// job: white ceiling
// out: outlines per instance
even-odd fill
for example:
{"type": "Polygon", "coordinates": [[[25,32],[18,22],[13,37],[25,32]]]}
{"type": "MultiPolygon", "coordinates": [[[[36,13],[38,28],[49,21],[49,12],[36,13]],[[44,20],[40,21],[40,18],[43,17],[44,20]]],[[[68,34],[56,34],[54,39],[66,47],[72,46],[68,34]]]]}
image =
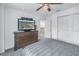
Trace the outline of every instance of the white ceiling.
{"type": "MultiPolygon", "coordinates": [[[[40,4],[36,3],[5,3],[4,5],[9,7],[21,9],[23,10],[24,9],[27,11],[34,12],[39,6],[40,8],[40,4]]],[[[78,5],[79,5],[79,3],[64,3],[62,4],[58,5],[60,4],[56,5],[58,4],[54,5],[51,5],[52,9],[52,11],[56,10],[64,10],[69,8],[74,7],[78,5]],[[54,9],[55,10],[53,10],[53,9],[54,9]]]]}
{"type": "Polygon", "coordinates": [[[45,11],[47,10],[42,9],[36,12],[36,9],[40,7],[40,4],[36,3],[4,3],[5,6],[18,9],[26,11],[29,13],[31,13],[39,15],[43,17],[44,16],[46,16],[52,14],[52,12],[57,12],[60,11],[68,9],[79,5],[79,3],[65,3],[58,5],[51,5],[51,7],[52,11],[51,12],[45,11]]]}

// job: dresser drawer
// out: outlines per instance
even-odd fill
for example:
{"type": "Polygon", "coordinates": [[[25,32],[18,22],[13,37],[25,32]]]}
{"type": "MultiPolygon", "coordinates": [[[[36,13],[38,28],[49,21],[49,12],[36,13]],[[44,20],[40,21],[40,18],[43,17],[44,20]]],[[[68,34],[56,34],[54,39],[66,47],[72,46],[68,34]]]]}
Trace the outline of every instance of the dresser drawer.
{"type": "Polygon", "coordinates": [[[16,46],[18,48],[22,48],[26,47],[26,46],[31,44],[37,42],[37,40],[33,41],[31,41],[25,42],[17,43],[16,46]]]}

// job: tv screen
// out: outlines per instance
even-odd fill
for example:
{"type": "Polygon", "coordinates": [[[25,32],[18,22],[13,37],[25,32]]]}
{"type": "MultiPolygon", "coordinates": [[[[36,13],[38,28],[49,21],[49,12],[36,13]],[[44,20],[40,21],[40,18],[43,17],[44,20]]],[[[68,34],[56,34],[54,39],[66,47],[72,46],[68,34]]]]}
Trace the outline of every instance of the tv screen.
{"type": "Polygon", "coordinates": [[[35,29],[34,25],[35,27],[35,21],[33,20],[24,20],[18,19],[18,30],[25,31],[30,30],[34,30],[35,29]]]}

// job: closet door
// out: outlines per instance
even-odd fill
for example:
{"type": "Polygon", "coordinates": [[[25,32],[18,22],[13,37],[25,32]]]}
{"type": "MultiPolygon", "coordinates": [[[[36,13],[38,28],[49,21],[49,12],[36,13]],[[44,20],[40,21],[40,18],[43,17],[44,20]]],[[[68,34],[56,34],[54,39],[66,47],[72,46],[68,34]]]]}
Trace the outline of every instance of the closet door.
{"type": "Polygon", "coordinates": [[[57,30],[58,35],[58,39],[63,41],[68,42],[74,44],[79,45],[79,14],[70,14],[72,15],[62,16],[64,17],[59,17],[58,16],[57,21],[58,27],[57,25],[58,30],[57,28],[58,32],[57,30]]]}
{"type": "Polygon", "coordinates": [[[55,13],[51,18],[51,19],[50,23],[51,21],[50,26],[51,24],[50,28],[51,30],[50,29],[51,33],[50,31],[52,39],[56,39],[57,41],[57,15],[55,13]]]}
{"type": "Polygon", "coordinates": [[[72,16],[68,16],[70,15],[66,16],[62,16],[57,18],[57,29],[58,27],[57,31],[58,35],[57,33],[58,40],[61,40],[66,42],[70,42],[70,44],[73,38],[72,27],[72,16]]]}
{"type": "Polygon", "coordinates": [[[73,21],[73,28],[72,26],[73,31],[73,35],[74,43],[79,45],[79,14],[74,14],[72,15],[73,19],[72,17],[73,21]]]}

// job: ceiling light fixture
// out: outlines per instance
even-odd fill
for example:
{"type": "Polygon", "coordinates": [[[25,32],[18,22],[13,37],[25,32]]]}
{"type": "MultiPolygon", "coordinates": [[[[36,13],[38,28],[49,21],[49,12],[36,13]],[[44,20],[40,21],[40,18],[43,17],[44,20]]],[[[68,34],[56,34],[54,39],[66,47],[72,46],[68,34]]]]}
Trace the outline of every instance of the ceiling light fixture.
{"type": "Polygon", "coordinates": [[[51,9],[50,5],[61,4],[63,3],[39,3],[43,6],[41,6],[37,9],[35,10],[38,11],[43,8],[48,11],[49,11],[50,13],[51,9]]]}

